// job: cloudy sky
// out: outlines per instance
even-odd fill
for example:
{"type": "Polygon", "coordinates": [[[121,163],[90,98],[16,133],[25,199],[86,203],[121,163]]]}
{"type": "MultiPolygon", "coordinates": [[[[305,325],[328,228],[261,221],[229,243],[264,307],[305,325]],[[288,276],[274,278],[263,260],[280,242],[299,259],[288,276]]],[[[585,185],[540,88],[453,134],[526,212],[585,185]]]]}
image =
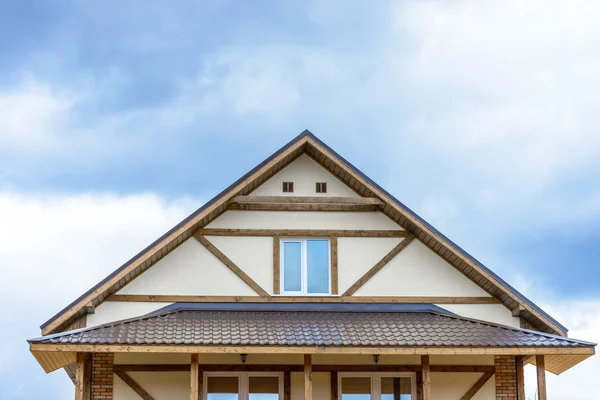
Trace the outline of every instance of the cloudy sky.
{"type": "MultiPolygon", "coordinates": [[[[72,397],[72,384],[61,371],[46,376],[27,350],[25,339],[38,336],[41,323],[306,127],[426,219],[565,324],[573,337],[600,342],[600,279],[599,264],[600,204],[600,3],[574,0],[566,3],[545,0],[489,2],[469,1],[177,1],[52,1],[0,1],[0,300],[6,305],[0,316],[0,399],[59,399],[72,397]]],[[[549,382],[550,399],[595,399],[600,362],[592,359],[549,382]]]]}

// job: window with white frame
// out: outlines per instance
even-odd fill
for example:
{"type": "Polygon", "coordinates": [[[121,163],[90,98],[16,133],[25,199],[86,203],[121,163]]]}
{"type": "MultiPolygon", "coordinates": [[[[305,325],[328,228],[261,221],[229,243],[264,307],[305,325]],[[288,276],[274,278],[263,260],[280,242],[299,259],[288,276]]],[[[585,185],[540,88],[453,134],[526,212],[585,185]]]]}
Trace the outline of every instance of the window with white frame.
{"type": "Polygon", "coordinates": [[[338,376],[339,395],[337,400],[416,400],[416,394],[415,373],[340,373],[338,376]]]}
{"type": "Polygon", "coordinates": [[[273,372],[205,372],[203,375],[203,400],[283,400],[283,373],[273,372]]]}
{"type": "Polygon", "coordinates": [[[330,263],[330,244],[329,239],[290,239],[281,239],[281,281],[282,293],[288,295],[308,295],[331,294],[330,263]]]}

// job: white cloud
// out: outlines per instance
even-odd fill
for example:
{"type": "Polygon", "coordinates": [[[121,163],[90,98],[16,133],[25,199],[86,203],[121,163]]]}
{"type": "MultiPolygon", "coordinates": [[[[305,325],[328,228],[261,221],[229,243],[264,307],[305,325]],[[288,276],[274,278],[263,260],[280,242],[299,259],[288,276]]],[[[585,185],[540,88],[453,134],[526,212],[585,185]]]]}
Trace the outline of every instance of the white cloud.
{"type": "Polygon", "coordinates": [[[61,398],[72,395],[72,385],[62,371],[46,376],[27,350],[25,339],[40,336],[39,326],[49,318],[181,220],[202,202],[186,201],[168,202],[149,193],[122,197],[109,194],[57,195],[30,195],[0,192],[0,302],[5,305],[0,316],[0,325],[12,329],[3,329],[0,335],[0,373],[5,379],[0,380],[0,398],[34,398],[43,393],[61,398]]]}

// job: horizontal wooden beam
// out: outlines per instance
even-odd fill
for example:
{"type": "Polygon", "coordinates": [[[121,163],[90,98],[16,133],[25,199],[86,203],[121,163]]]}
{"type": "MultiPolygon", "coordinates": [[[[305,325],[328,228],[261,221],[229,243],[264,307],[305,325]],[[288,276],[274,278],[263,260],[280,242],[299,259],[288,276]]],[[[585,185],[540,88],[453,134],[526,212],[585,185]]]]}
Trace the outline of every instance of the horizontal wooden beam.
{"type": "Polygon", "coordinates": [[[406,237],[409,235],[408,231],[402,230],[336,230],[314,229],[224,229],[201,229],[196,232],[196,235],[209,236],[261,236],[266,237],[279,236],[314,237],[328,237],[332,236],[343,237],[406,237]]]}
{"type": "Polygon", "coordinates": [[[344,297],[330,296],[320,296],[316,297],[308,296],[232,296],[206,296],[184,295],[124,295],[116,294],[109,297],[106,301],[135,302],[171,302],[175,303],[179,302],[196,303],[363,303],[386,304],[499,304],[500,302],[497,298],[491,297],[455,297],[403,296],[397,297],[391,296],[350,296],[344,297]]]}
{"type": "MultiPolygon", "coordinates": [[[[371,364],[363,365],[327,365],[313,364],[313,372],[413,372],[421,370],[421,364],[405,365],[375,365],[371,364]]],[[[229,371],[236,372],[240,371],[267,372],[271,371],[278,372],[290,371],[291,372],[299,372],[303,371],[303,365],[298,364],[200,364],[199,369],[205,371],[229,371]]],[[[191,365],[187,364],[114,364],[114,371],[141,372],[170,372],[189,371],[191,365]]],[[[431,365],[431,372],[474,373],[480,372],[485,373],[494,372],[495,367],[487,365],[431,365]]]]}
{"type": "Polygon", "coordinates": [[[336,197],[314,196],[235,196],[229,203],[248,204],[336,204],[359,205],[384,205],[384,202],[377,198],[373,197],[336,197]]]}
{"type": "Polygon", "coordinates": [[[316,204],[312,203],[286,204],[273,204],[267,203],[263,204],[259,203],[246,204],[234,203],[229,206],[229,209],[236,210],[259,211],[307,211],[330,212],[370,212],[379,210],[378,206],[369,204],[360,204],[356,205],[350,204],[316,204]]]}
{"type": "Polygon", "coordinates": [[[52,352],[107,352],[130,353],[140,352],[145,353],[170,353],[191,354],[195,353],[236,354],[335,354],[385,354],[422,355],[426,354],[437,355],[535,355],[539,354],[548,355],[594,355],[594,347],[472,347],[343,347],[333,346],[329,347],[323,346],[200,346],[178,345],[120,345],[72,344],[32,343],[29,351],[52,352]]]}

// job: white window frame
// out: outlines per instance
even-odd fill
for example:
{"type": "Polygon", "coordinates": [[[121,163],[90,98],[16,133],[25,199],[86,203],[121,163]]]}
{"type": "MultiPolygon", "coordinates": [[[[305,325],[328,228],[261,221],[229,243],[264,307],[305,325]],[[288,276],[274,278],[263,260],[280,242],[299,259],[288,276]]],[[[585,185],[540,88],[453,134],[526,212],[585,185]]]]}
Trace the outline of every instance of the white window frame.
{"type": "Polygon", "coordinates": [[[225,371],[221,372],[211,371],[203,372],[203,388],[202,399],[207,400],[208,398],[208,387],[207,385],[209,377],[231,377],[233,376],[238,378],[238,400],[249,400],[249,379],[252,377],[262,376],[271,377],[278,377],[278,399],[283,400],[283,384],[284,376],[283,372],[250,372],[252,371],[244,372],[233,372],[225,371]]]}
{"type": "Polygon", "coordinates": [[[331,239],[328,237],[312,237],[308,238],[282,238],[280,242],[280,279],[281,295],[306,296],[327,296],[331,295],[331,239]],[[327,241],[328,245],[328,273],[327,277],[328,289],[326,293],[307,293],[307,242],[312,240],[318,240],[327,241]],[[301,291],[285,291],[285,243],[291,243],[301,243],[301,291]]]}
{"type": "Polygon", "coordinates": [[[349,373],[340,372],[338,375],[338,396],[338,400],[342,400],[342,378],[355,377],[370,378],[371,386],[371,400],[381,400],[381,378],[385,377],[402,378],[410,378],[411,382],[411,399],[416,400],[416,372],[376,372],[372,373],[368,372],[347,372],[349,373]]]}

